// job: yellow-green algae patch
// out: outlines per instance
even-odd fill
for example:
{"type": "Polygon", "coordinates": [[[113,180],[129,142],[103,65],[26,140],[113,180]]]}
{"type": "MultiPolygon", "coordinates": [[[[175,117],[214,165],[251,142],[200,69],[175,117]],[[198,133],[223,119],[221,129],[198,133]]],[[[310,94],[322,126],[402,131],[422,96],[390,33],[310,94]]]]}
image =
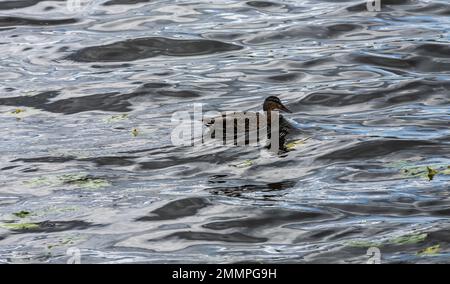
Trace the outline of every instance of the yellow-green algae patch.
{"type": "MultiPolygon", "coordinates": [[[[38,209],[32,212],[23,210],[18,212],[16,212],[10,213],[14,216],[18,218],[32,220],[35,218],[43,218],[49,216],[47,215],[59,214],[63,214],[63,213],[79,211],[80,209],[79,207],[71,206],[64,206],[60,207],[53,206],[42,209],[38,209]]],[[[5,223],[7,228],[8,227],[15,227],[15,223],[5,223]]],[[[24,224],[28,224],[30,223],[26,223],[24,224]]],[[[11,222],[13,221],[12,219],[11,222]]],[[[20,228],[20,223],[19,226],[20,228]]]]}
{"type": "Polygon", "coordinates": [[[423,241],[427,238],[428,234],[427,233],[424,233],[420,234],[414,234],[404,235],[391,240],[391,243],[396,244],[402,245],[409,244],[413,244],[418,243],[423,241]]]}
{"type": "Polygon", "coordinates": [[[427,172],[428,170],[427,176],[430,181],[433,180],[434,176],[439,173],[438,172],[438,171],[428,166],[427,167],[427,172]]]}
{"type": "Polygon", "coordinates": [[[308,138],[292,141],[286,144],[285,147],[288,150],[294,150],[299,146],[303,144],[305,144],[305,143],[309,138],[310,140],[310,137],[306,137],[308,138]]]}
{"type": "Polygon", "coordinates": [[[418,252],[417,254],[423,256],[430,256],[438,254],[440,250],[440,246],[439,244],[437,245],[433,245],[435,246],[428,247],[418,252]]]}
{"type": "Polygon", "coordinates": [[[21,218],[25,218],[29,216],[30,214],[30,212],[28,211],[23,211],[22,209],[22,211],[11,213],[15,216],[21,218]]]}
{"type": "Polygon", "coordinates": [[[347,242],[346,241],[346,245],[350,247],[366,248],[371,247],[379,247],[383,245],[381,242],[375,242],[363,240],[352,240],[347,242]]]}
{"type": "Polygon", "coordinates": [[[230,164],[231,167],[242,168],[248,167],[252,165],[253,165],[253,161],[249,160],[244,160],[246,161],[238,162],[240,163],[230,164]]]}
{"type": "Polygon", "coordinates": [[[436,175],[450,175],[450,166],[446,164],[432,164],[425,166],[420,166],[412,165],[407,161],[400,161],[387,164],[388,167],[397,168],[399,169],[401,173],[405,176],[412,177],[419,177],[424,178],[430,181],[432,181],[436,175]]]}
{"type": "Polygon", "coordinates": [[[98,189],[104,187],[110,186],[109,182],[103,179],[98,178],[94,178],[86,175],[80,174],[68,174],[60,177],[60,179],[63,183],[64,184],[74,185],[78,187],[94,189],[98,189]]]}
{"type": "Polygon", "coordinates": [[[114,123],[129,119],[128,118],[128,114],[121,114],[117,115],[113,115],[107,118],[103,119],[104,122],[109,123],[114,123]]]}
{"type": "Polygon", "coordinates": [[[39,210],[33,212],[33,215],[41,216],[45,216],[51,214],[55,214],[62,213],[79,211],[80,209],[80,207],[76,206],[65,206],[59,207],[55,206],[52,206],[39,210]]]}
{"type": "Polygon", "coordinates": [[[87,239],[86,238],[82,236],[69,236],[54,241],[56,241],[57,242],[47,244],[47,249],[51,249],[59,247],[71,246],[83,241],[87,239]]]}
{"type": "Polygon", "coordinates": [[[15,115],[20,114],[26,111],[24,110],[26,109],[17,108],[12,111],[10,112],[13,114],[17,114],[15,115]]]}
{"type": "Polygon", "coordinates": [[[21,230],[30,230],[37,229],[39,228],[39,224],[33,223],[1,223],[0,226],[2,228],[16,231],[21,230]]]}
{"type": "Polygon", "coordinates": [[[403,245],[414,244],[419,243],[425,241],[428,235],[427,233],[420,233],[418,234],[406,234],[398,237],[382,240],[375,242],[376,241],[358,240],[352,240],[347,242],[346,245],[352,247],[360,247],[364,248],[373,247],[379,247],[390,244],[391,245],[403,245]]]}
{"type": "Polygon", "coordinates": [[[21,120],[34,115],[41,113],[42,111],[37,109],[31,108],[14,108],[16,109],[11,109],[3,113],[6,115],[10,117],[13,117],[20,121],[21,120]]]}
{"type": "Polygon", "coordinates": [[[27,185],[32,187],[51,186],[59,186],[66,185],[78,187],[82,188],[95,189],[106,187],[112,185],[107,180],[90,176],[85,174],[66,174],[59,176],[41,177],[32,179],[24,182],[27,185]]]}

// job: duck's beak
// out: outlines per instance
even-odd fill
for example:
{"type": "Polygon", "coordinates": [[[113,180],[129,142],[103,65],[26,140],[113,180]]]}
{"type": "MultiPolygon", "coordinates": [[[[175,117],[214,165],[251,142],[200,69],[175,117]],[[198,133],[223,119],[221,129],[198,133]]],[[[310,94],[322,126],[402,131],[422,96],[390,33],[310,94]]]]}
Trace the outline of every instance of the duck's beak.
{"type": "Polygon", "coordinates": [[[279,104],[279,109],[284,112],[291,113],[293,112],[291,111],[287,108],[287,107],[282,104],[279,104]]]}

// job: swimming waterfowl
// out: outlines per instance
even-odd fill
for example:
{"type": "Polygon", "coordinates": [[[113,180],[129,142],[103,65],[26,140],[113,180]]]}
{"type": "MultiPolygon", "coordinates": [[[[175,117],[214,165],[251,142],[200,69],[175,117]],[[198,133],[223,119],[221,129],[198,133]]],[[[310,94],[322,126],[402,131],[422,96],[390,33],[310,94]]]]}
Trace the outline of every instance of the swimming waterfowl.
{"type": "Polygon", "coordinates": [[[238,119],[252,117],[248,114],[254,114],[256,118],[256,129],[250,129],[250,123],[247,119],[241,126],[245,125],[245,135],[243,132],[240,136],[242,136],[245,145],[249,144],[249,133],[256,130],[257,143],[260,141],[260,133],[262,133],[263,128],[266,128],[267,134],[267,138],[271,140],[271,134],[272,122],[271,115],[273,112],[277,112],[279,119],[279,132],[278,130],[279,138],[279,150],[285,150],[285,143],[287,135],[293,127],[279,112],[292,113],[281,101],[277,96],[269,96],[264,100],[263,107],[264,113],[256,112],[236,112],[223,114],[220,116],[205,120],[206,126],[210,127],[211,132],[210,137],[214,139],[216,135],[216,129],[220,124],[219,119],[223,122],[221,129],[223,132],[223,142],[226,143],[226,137],[227,123],[231,123],[233,120],[234,128],[234,145],[238,145],[237,139],[239,139],[238,130],[238,119]],[[260,119],[263,115],[266,119],[266,127],[263,127],[264,123],[260,123],[260,119]]]}

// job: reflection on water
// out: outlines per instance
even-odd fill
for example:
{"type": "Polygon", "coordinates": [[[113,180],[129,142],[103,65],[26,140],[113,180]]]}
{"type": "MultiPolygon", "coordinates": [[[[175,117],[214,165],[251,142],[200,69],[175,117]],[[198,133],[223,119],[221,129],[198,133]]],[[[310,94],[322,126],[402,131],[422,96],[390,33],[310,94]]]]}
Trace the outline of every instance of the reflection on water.
{"type": "Polygon", "coordinates": [[[365,263],[367,247],[380,248],[383,262],[449,262],[450,168],[450,87],[449,2],[436,0],[382,0],[382,12],[367,12],[366,1],[235,1],[93,0],[77,10],[65,1],[13,0],[0,2],[0,124],[0,262],[66,262],[68,247],[80,248],[82,262],[314,262],[365,263]],[[264,99],[270,95],[279,96],[294,113],[285,115],[303,129],[290,140],[309,138],[281,156],[256,147],[180,147],[171,144],[172,114],[178,111],[193,111],[193,103],[203,103],[204,111],[231,111],[259,110],[264,99]],[[428,255],[418,252],[439,244],[438,254],[428,255]]]}
{"type": "Polygon", "coordinates": [[[139,38],[115,43],[108,45],[89,47],[80,50],[68,57],[67,59],[82,62],[118,62],[131,61],[158,56],[192,56],[208,54],[219,52],[231,51],[240,49],[240,47],[218,41],[202,40],[177,40],[165,38],[139,38]]]}

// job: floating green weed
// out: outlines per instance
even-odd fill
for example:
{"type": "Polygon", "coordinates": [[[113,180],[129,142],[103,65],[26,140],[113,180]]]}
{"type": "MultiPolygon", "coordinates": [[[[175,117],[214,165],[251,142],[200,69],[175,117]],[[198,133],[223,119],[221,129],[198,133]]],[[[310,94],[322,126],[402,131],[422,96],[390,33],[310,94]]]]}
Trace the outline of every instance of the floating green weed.
{"type": "Polygon", "coordinates": [[[32,214],[41,215],[45,215],[57,213],[61,213],[72,212],[80,210],[80,208],[76,206],[66,206],[60,207],[52,206],[41,210],[36,211],[32,214]]]}
{"type": "Polygon", "coordinates": [[[14,216],[21,218],[24,218],[30,215],[30,212],[26,211],[21,211],[12,213],[14,216]]]}
{"type": "Polygon", "coordinates": [[[12,111],[11,112],[12,114],[16,114],[16,115],[21,113],[26,111],[24,110],[26,109],[15,108],[17,109],[15,109],[12,111]]]}
{"type": "Polygon", "coordinates": [[[363,240],[351,240],[346,243],[347,246],[354,247],[362,248],[375,247],[379,247],[383,245],[381,242],[375,242],[363,240]]]}
{"type": "Polygon", "coordinates": [[[299,145],[305,144],[305,142],[309,139],[311,138],[309,137],[307,137],[307,138],[299,140],[297,140],[290,142],[285,145],[285,148],[288,150],[292,150],[296,149],[299,145]]]}
{"type": "Polygon", "coordinates": [[[427,165],[427,169],[428,173],[427,176],[430,181],[433,180],[433,179],[436,174],[438,174],[438,171],[428,166],[427,165]]]}
{"type": "Polygon", "coordinates": [[[449,175],[450,175],[450,166],[447,166],[447,168],[441,171],[440,174],[449,175]]]}
{"type": "Polygon", "coordinates": [[[426,256],[435,255],[439,253],[440,249],[440,245],[439,244],[437,245],[433,245],[435,246],[428,247],[418,252],[417,254],[422,256],[426,256]]]}
{"type": "Polygon", "coordinates": [[[253,161],[249,160],[245,160],[245,161],[234,164],[230,164],[231,167],[242,168],[248,167],[252,165],[253,165],[253,161]]]}
{"type": "Polygon", "coordinates": [[[117,115],[113,115],[107,118],[103,119],[104,122],[109,123],[114,123],[122,121],[128,119],[128,114],[121,114],[117,115]]]}
{"type": "Polygon", "coordinates": [[[71,236],[56,240],[56,242],[48,244],[47,247],[48,249],[52,249],[58,247],[62,247],[70,245],[71,246],[75,244],[84,240],[85,240],[85,238],[81,236],[71,236]]]}
{"type": "Polygon", "coordinates": [[[433,180],[436,175],[450,175],[450,166],[443,164],[433,164],[426,166],[412,166],[406,161],[400,161],[387,164],[388,167],[399,168],[402,174],[406,176],[415,177],[420,177],[428,179],[429,181],[433,180]]]}
{"type": "Polygon", "coordinates": [[[37,229],[39,228],[39,224],[33,223],[2,223],[1,225],[0,223],[0,227],[7,229],[16,231],[25,230],[30,230],[37,229]]]}
{"type": "Polygon", "coordinates": [[[364,248],[373,247],[380,247],[388,244],[395,245],[403,245],[414,244],[419,243],[423,241],[428,237],[427,233],[422,233],[418,234],[408,234],[393,238],[389,238],[381,241],[375,242],[376,241],[358,240],[352,240],[346,243],[347,246],[354,247],[360,247],[364,248]]]}
{"type": "Polygon", "coordinates": [[[427,233],[423,233],[421,234],[416,234],[404,235],[391,240],[391,243],[396,244],[402,245],[419,243],[420,242],[424,241],[427,237],[428,236],[427,233]]]}
{"type": "Polygon", "coordinates": [[[96,189],[109,186],[110,184],[109,182],[103,179],[95,178],[86,175],[78,174],[68,174],[60,177],[60,181],[61,180],[63,184],[74,185],[78,187],[96,189]]]}
{"type": "Polygon", "coordinates": [[[49,186],[55,186],[70,185],[83,188],[96,189],[106,187],[111,185],[107,180],[90,176],[85,174],[65,174],[60,176],[46,177],[41,177],[29,180],[24,183],[32,187],[49,186]]]}
{"type": "Polygon", "coordinates": [[[57,185],[57,181],[56,183],[52,178],[46,177],[37,177],[39,178],[35,178],[22,182],[25,184],[29,186],[34,187],[48,186],[57,185]]]}

